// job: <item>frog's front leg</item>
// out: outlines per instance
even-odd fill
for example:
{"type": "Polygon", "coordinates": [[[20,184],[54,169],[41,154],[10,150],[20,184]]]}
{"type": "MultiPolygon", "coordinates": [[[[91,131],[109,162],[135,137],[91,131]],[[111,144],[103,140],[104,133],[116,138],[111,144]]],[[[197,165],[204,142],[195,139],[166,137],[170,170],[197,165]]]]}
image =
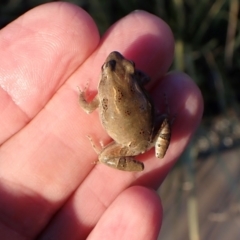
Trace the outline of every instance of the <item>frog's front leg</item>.
{"type": "Polygon", "coordinates": [[[144,165],[142,162],[135,160],[133,156],[133,152],[130,151],[128,147],[125,147],[121,145],[114,142],[112,142],[104,148],[101,152],[98,157],[99,158],[99,162],[103,163],[110,167],[121,170],[126,171],[143,171],[144,169],[144,165]]]}
{"type": "Polygon", "coordinates": [[[87,114],[88,112],[88,114],[95,110],[99,105],[99,99],[97,94],[91,102],[87,102],[86,97],[86,87],[83,92],[78,86],[79,94],[79,103],[80,105],[87,114]]]}

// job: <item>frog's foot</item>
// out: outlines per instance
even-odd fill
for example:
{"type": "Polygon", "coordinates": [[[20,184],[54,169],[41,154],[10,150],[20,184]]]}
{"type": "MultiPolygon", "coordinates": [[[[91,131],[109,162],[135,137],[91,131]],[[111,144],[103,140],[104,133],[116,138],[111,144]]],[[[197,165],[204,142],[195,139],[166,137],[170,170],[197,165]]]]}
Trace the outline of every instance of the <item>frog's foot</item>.
{"type": "Polygon", "coordinates": [[[86,103],[86,94],[88,87],[89,83],[88,85],[88,82],[87,82],[83,90],[81,90],[83,89],[78,86],[77,87],[79,94],[79,102],[85,101],[86,103]]]}
{"type": "MultiPolygon", "coordinates": [[[[89,140],[92,146],[92,147],[97,154],[99,154],[101,151],[98,146],[97,148],[91,136],[87,135],[87,137],[89,140]]],[[[91,163],[94,165],[98,165],[96,164],[100,163],[99,160],[97,160],[91,163]]]]}
{"type": "Polygon", "coordinates": [[[120,170],[127,171],[143,171],[144,169],[144,164],[141,162],[136,160],[132,157],[126,156],[122,156],[124,157],[118,157],[109,159],[103,158],[105,157],[101,158],[99,156],[99,162],[103,163],[110,167],[120,170]]]}
{"type": "Polygon", "coordinates": [[[100,163],[98,160],[93,162],[92,161],[92,165],[96,165],[100,163]]]}
{"type": "Polygon", "coordinates": [[[103,147],[102,146],[102,142],[100,142],[100,147],[98,144],[97,146],[95,142],[90,135],[87,135],[87,137],[89,140],[92,146],[92,147],[97,154],[101,154],[99,153],[101,152],[103,147]]]}
{"type": "Polygon", "coordinates": [[[167,115],[170,115],[170,110],[167,97],[166,93],[165,92],[164,95],[165,107],[167,110],[167,115]]]}
{"type": "Polygon", "coordinates": [[[78,85],[77,88],[79,92],[79,94],[84,93],[82,92],[86,93],[88,89],[89,85],[89,82],[87,81],[83,90],[82,91],[82,87],[81,89],[78,85]]]}

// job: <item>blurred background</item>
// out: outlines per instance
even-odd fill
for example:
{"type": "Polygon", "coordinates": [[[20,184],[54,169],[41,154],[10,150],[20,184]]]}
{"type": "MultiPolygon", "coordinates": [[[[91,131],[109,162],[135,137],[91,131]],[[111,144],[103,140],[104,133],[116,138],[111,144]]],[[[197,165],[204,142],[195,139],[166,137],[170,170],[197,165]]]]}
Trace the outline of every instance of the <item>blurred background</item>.
{"type": "MultiPolygon", "coordinates": [[[[229,239],[234,240],[240,239],[240,163],[239,159],[240,131],[239,117],[240,83],[240,18],[239,14],[240,6],[239,0],[152,0],[145,1],[135,0],[114,0],[110,1],[104,0],[75,0],[66,2],[71,2],[82,7],[91,15],[98,25],[100,33],[103,34],[110,25],[134,10],[139,9],[145,10],[158,16],[166,21],[170,26],[174,34],[176,42],[175,49],[175,58],[171,68],[186,72],[193,78],[201,90],[204,98],[204,114],[201,124],[188,147],[161,187],[158,191],[162,199],[164,210],[163,224],[159,239],[164,240],[198,240],[202,239],[221,240],[229,239]]],[[[52,1],[34,0],[0,0],[0,27],[2,28],[16,18],[35,6],[52,1]]]]}

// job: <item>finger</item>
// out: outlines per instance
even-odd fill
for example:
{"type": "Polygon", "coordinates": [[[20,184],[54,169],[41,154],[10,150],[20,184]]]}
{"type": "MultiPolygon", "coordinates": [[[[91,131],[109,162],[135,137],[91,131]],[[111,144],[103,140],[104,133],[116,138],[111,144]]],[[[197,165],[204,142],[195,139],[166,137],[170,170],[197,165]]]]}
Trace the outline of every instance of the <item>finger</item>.
{"type": "Polygon", "coordinates": [[[98,47],[93,54],[79,71],[76,72],[72,77],[71,83],[75,88],[75,84],[79,84],[79,79],[81,79],[83,83],[89,82],[89,88],[96,88],[98,84],[101,67],[109,53],[113,51],[118,51],[126,57],[126,58],[134,61],[137,68],[147,73],[152,79],[151,84],[154,84],[155,81],[166,73],[170,66],[171,66],[174,54],[174,39],[171,31],[168,25],[164,21],[153,15],[143,11],[136,11],[117,22],[112,26],[109,29],[104,35],[98,47]]]}
{"type": "MultiPolygon", "coordinates": [[[[58,180],[55,174],[55,163],[47,164],[48,160],[55,157],[43,145],[56,149],[57,156],[54,161],[60,163],[63,175],[57,176],[69,179],[71,175],[64,175],[64,168],[69,168],[60,161],[62,156],[68,163],[69,155],[65,156],[61,144],[52,142],[54,133],[49,134],[48,130],[54,126],[45,120],[42,124],[26,124],[42,110],[48,115],[48,109],[43,107],[66,80],[84,61],[96,46],[99,40],[98,32],[93,21],[84,11],[77,7],[66,3],[55,3],[41,6],[30,11],[9,25],[1,31],[0,43],[2,51],[0,62],[0,83],[2,88],[0,92],[1,102],[0,108],[1,116],[1,142],[15,135],[2,145],[0,151],[0,175],[1,183],[0,187],[1,197],[0,202],[1,236],[10,236],[15,235],[33,237],[45,224],[52,212],[51,204],[48,200],[47,195],[48,189],[58,196],[58,190],[50,183],[58,180]],[[25,126],[31,130],[25,132],[25,128],[20,134],[16,132],[25,126]]],[[[61,190],[69,187],[65,185],[61,190]]],[[[74,185],[76,186],[76,179],[74,185]]]]}
{"type": "Polygon", "coordinates": [[[199,125],[203,114],[203,101],[201,93],[199,89],[191,78],[185,74],[177,72],[172,72],[164,76],[158,84],[154,86],[152,93],[155,105],[160,112],[164,114],[168,113],[165,102],[164,95],[166,95],[170,113],[170,123],[172,120],[171,131],[171,136],[170,145],[163,159],[156,159],[154,152],[155,149],[152,149],[145,155],[141,158],[147,158],[148,160],[145,165],[145,171],[146,175],[138,179],[137,184],[143,184],[152,188],[157,189],[162,182],[189,142],[195,131],[199,125]]]}
{"type": "Polygon", "coordinates": [[[162,217],[162,210],[160,200],[156,193],[154,191],[141,187],[135,186],[137,187],[132,187],[126,190],[118,196],[106,211],[97,224],[91,233],[88,239],[135,239],[139,240],[141,239],[146,240],[157,239],[161,225],[162,217]]]}
{"type": "MultiPolygon", "coordinates": [[[[154,191],[142,187],[136,186],[128,189],[121,193],[108,208],[95,227],[88,238],[86,232],[81,232],[83,219],[79,218],[79,211],[81,203],[76,201],[74,209],[65,209],[64,213],[61,218],[61,221],[57,220],[59,224],[55,225],[41,236],[40,239],[48,239],[50,236],[59,240],[73,237],[77,239],[151,239],[156,239],[161,226],[162,214],[162,209],[159,197],[157,195],[154,191]],[[68,224],[69,219],[75,218],[75,221],[68,224]]],[[[102,206],[103,210],[108,206],[102,206]]],[[[93,213],[96,209],[92,209],[93,213]]],[[[86,228],[89,227],[86,223],[86,228]]]]}
{"type": "Polygon", "coordinates": [[[82,10],[72,5],[64,3],[56,3],[52,4],[46,4],[31,10],[10,24],[0,31],[0,87],[0,99],[1,97],[0,111],[1,115],[0,120],[1,129],[0,144],[13,135],[27,124],[44,106],[58,89],[66,80],[85,60],[92,52],[98,43],[99,39],[98,32],[94,23],[90,17],[82,10]]]}

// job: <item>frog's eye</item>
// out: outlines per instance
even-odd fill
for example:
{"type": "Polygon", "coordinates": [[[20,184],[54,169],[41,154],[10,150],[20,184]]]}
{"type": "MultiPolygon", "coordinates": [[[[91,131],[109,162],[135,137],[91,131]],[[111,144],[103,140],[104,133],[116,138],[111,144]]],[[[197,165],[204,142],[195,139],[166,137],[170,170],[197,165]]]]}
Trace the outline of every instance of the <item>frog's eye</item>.
{"type": "Polygon", "coordinates": [[[110,67],[112,71],[114,71],[116,66],[116,60],[109,60],[111,61],[107,62],[107,67],[110,67]]]}
{"type": "Polygon", "coordinates": [[[135,62],[134,62],[130,60],[130,62],[135,69],[135,62]]]}
{"type": "Polygon", "coordinates": [[[134,64],[135,66],[134,62],[131,62],[131,64],[126,64],[125,68],[126,70],[129,74],[133,74],[135,70],[135,68],[134,64]]]}

